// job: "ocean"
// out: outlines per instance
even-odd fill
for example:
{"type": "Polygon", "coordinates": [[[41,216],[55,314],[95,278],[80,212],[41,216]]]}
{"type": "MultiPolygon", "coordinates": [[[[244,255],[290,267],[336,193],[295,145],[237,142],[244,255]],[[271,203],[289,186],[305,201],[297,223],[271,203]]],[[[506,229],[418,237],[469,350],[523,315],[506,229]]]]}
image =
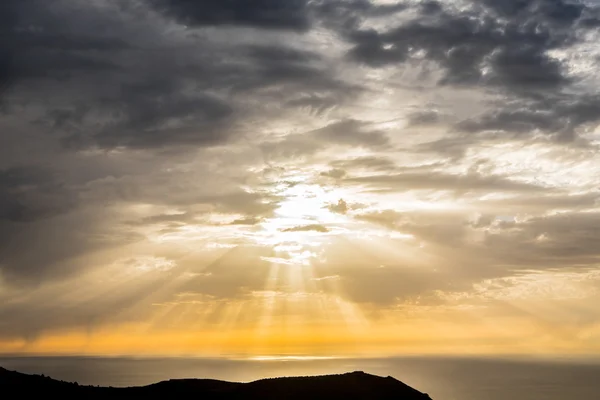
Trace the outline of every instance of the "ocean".
{"type": "Polygon", "coordinates": [[[209,378],[245,382],[267,377],[316,375],[360,371],[383,376],[392,376],[423,392],[427,393],[435,400],[541,400],[600,399],[600,361],[498,359],[486,358],[446,358],[430,357],[359,359],[339,358],[288,358],[224,359],[186,358],[153,358],[57,357],[15,357],[5,356],[0,358],[0,367],[27,373],[45,374],[59,380],[74,381],[84,384],[120,387],[144,385],[174,378],[209,378]]]}

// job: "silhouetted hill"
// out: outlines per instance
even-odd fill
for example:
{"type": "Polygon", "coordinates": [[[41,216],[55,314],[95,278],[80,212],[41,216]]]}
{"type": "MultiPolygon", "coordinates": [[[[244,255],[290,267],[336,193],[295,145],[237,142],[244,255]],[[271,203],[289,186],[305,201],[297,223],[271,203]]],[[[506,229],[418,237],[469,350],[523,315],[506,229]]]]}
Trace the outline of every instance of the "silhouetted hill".
{"type": "Polygon", "coordinates": [[[391,377],[384,378],[360,372],[355,372],[338,375],[307,377],[294,377],[265,379],[247,383],[236,383],[216,380],[194,379],[170,380],[142,387],[120,388],[110,388],[78,385],[77,383],[58,381],[42,375],[28,375],[0,368],[0,398],[9,393],[13,396],[41,395],[48,396],[76,396],[87,399],[142,398],[166,398],[193,397],[205,400],[221,400],[226,399],[252,400],[256,399],[267,400],[283,399],[290,400],[356,400],[360,399],[377,400],[430,400],[430,397],[391,377]]]}

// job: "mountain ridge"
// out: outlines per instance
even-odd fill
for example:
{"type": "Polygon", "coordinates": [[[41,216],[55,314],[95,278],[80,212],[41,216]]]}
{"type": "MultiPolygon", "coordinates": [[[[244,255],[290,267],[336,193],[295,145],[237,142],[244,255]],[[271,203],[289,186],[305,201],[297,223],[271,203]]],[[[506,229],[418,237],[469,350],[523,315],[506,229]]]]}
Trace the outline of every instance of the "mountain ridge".
{"type": "Polygon", "coordinates": [[[118,398],[174,398],[188,396],[198,396],[206,400],[219,400],[230,399],[234,400],[275,399],[298,400],[302,399],[321,400],[342,400],[366,399],[373,400],[432,400],[429,396],[390,376],[382,377],[359,371],[331,375],[266,378],[246,383],[233,382],[211,379],[171,379],[143,386],[121,388],[80,385],[76,382],[67,382],[53,379],[44,375],[30,375],[8,370],[0,367],[0,390],[9,388],[14,392],[22,395],[37,394],[65,396],[78,395],[93,399],[118,398]]]}

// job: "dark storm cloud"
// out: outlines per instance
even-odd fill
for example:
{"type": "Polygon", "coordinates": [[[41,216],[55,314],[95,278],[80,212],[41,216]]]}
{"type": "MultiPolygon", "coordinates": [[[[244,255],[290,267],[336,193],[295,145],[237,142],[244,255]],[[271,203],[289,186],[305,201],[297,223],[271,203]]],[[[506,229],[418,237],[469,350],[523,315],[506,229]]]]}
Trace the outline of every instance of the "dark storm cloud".
{"type": "Polygon", "coordinates": [[[2,93],[8,88],[12,81],[14,72],[13,61],[13,56],[14,50],[9,35],[13,28],[13,24],[16,18],[16,6],[17,2],[13,1],[5,1],[0,4],[0,102],[2,99],[2,93]]]}
{"type": "Polygon", "coordinates": [[[243,71],[238,71],[237,79],[233,81],[233,88],[236,92],[255,91],[273,88],[285,88],[290,89],[274,96],[271,100],[283,101],[290,105],[310,105],[314,103],[322,106],[324,102],[333,100],[336,104],[341,102],[341,96],[352,96],[362,91],[359,85],[344,82],[336,78],[331,71],[324,70],[322,64],[323,59],[322,55],[311,51],[276,45],[248,45],[237,49],[240,53],[248,58],[249,64],[243,71]]]}
{"type": "Polygon", "coordinates": [[[409,8],[408,4],[404,2],[399,2],[387,4],[375,4],[368,0],[319,0],[310,2],[310,7],[315,19],[321,22],[326,26],[342,31],[347,31],[356,28],[360,23],[369,18],[388,17],[409,8]]]}
{"type": "Polygon", "coordinates": [[[78,263],[75,258],[91,254],[96,251],[113,249],[143,240],[144,236],[127,229],[99,209],[76,211],[71,208],[69,212],[56,215],[52,218],[40,219],[33,221],[0,221],[0,272],[4,280],[12,284],[25,286],[58,280],[92,266],[78,263]]]}
{"type": "MultiPolygon", "coordinates": [[[[244,43],[245,37],[219,42],[223,32],[177,32],[142,2],[128,5],[113,1],[83,5],[61,0],[52,3],[36,0],[17,1],[8,0],[2,3],[2,34],[0,38],[0,78],[4,88],[3,99],[6,112],[30,119],[40,129],[60,137],[64,146],[77,149],[90,147],[152,149],[168,146],[208,146],[223,143],[235,134],[237,124],[258,114],[259,110],[245,108],[243,102],[251,96],[263,99],[263,105],[273,101],[280,107],[298,107],[298,102],[310,98],[337,99],[359,89],[338,80],[326,67],[318,54],[273,42],[272,38],[260,41],[260,45],[244,43]],[[35,110],[36,119],[23,110],[35,110]]],[[[240,14],[250,20],[232,18],[231,24],[239,26],[256,18],[257,23],[267,20],[285,24],[278,11],[287,12],[290,18],[302,18],[298,8],[291,3],[272,2],[272,10],[253,3],[238,2],[234,4],[212,3],[172,2],[176,9],[202,6],[214,11],[208,19],[216,23],[223,10],[237,6],[245,8],[240,14]]]]}
{"type": "MultiPolygon", "coordinates": [[[[548,56],[547,51],[573,43],[577,18],[558,18],[555,14],[560,7],[569,7],[558,0],[552,10],[541,6],[548,2],[541,1],[539,7],[523,7],[522,11],[508,20],[499,19],[497,9],[489,4],[476,3],[479,7],[458,11],[446,7],[440,12],[431,14],[421,13],[419,18],[406,22],[395,28],[381,32],[374,30],[355,30],[348,38],[355,44],[349,55],[356,60],[374,67],[407,61],[422,50],[426,59],[435,61],[444,68],[445,76],[441,83],[452,84],[487,84],[515,91],[535,89],[554,89],[568,82],[559,63],[548,56]]],[[[514,5],[515,1],[489,3],[506,3],[514,5]]]]}
{"type": "Polygon", "coordinates": [[[205,0],[201,1],[185,0],[149,0],[157,9],[185,24],[193,26],[213,26],[223,25],[246,26],[268,29],[278,29],[300,31],[306,31],[310,26],[308,0],[255,0],[251,1],[243,0],[205,0]]]}
{"type": "Polygon", "coordinates": [[[18,222],[29,222],[61,214],[68,211],[75,206],[77,200],[76,193],[68,189],[64,183],[47,169],[29,166],[31,167],[18,167],[0,170],[0,225],[3,221],[18,222]]]}
{"type": "Polygon", "coordinates": [[[543,19],[559,25],[565,24],[570,25],[581,17],[585,9],[583,4],[576,2],[569,2],[562,0],[538,0],[534,1],[520,0],[499,1],[497,0],[480,0],[481,5],[492,11],[497,17],[512,18],[529,18],[529,15],[534,13],[543,19]]]}
{"type": "Polygon", "coordinates": [[[555,133],[560,140],[574,140],[576,128],[600,121],[600,98],[596,95],[582,95],[575,97],[558,95],[535,101],[520,101],[508,103],[501,109],[487,112],[480,116],[460,122],[454,127],[460,132],[473,133],[489,131],[521,135],[538,132],[555,133]]]}
{"type": "MultiPolygon", "coordinates": [[[[348,55],[351,59],[375,68],[402,64],[411,60],[431,60],[441,67],[444,74],[438,84],[481,89],[499,89],[509,96],[505,104],[493,104],[494,111],[459,124],[458,128],[471,133],[488,130],[495,130],[519,133],[538,131],[555,135],[560,139],[573,140],[576,128],[585,123],[598,121],[598,101],[573,90],[568,94],[565,90],[575,81],[561,61],[551,56],[549,51],[568,48],[581,42],[583,34],[594,31],[590,21],[598,20],[598,10],[578,1],[550,0],[525,1],[517,0],[498,1],[494,0],[469,1],[470,7],[458,7],[430,2],[428,7],[414,6],[417,17],[403,21],[399,26],[386,29],[353,29],[344,31],[343,35],[353,46],[348,55]]],[[[435,122],[433,114],[416,115],[416,124],[435,122]]]]}
{"type": "MultiPolygon", "coordinates": [[[[63,13],[60,8],[66,3],[61,0],[54,2],[52,6],[47,2],[36,0],[5,0],[0,7],[1,22],[0,53],[0,63],[4,75],[2,80],[11,84],[30,79],[51,79],[56,80],[67,79],[80,72],[95,72],[116,67],[109,58],[102,55],[128,47],[117,35],[93,32],[94,26],[88,26],[89,32],[82,32],[80,22],[90,22],[95,19],[84,11],[79,16],[83,21],[70,20],[73,16],[67,6],[63,13]],[[69,28],[73,28],[78,32],[72,32],[69,28]]],[[[98,24],[105,23],[103,16],[99,15],[98,24]]]]}
{"type": "Polygon", "coordinates": [[[91,5],[83,6],[63,1],[49,2],[30,0],[23,2],[7,0],[14,15],[9,25],[5,27],[1,47],[9,50],[10,74],[7,79],[11,84],[6,94],[9,111],[18,112],[24,106],[38,105],[44,108],[44,115],[36,121],[43,130],[60,132],[66,144],[97,145],[104,147],[126,146],[139,147],[152,147],[180,141],[211,144],[217,140],[213,129],[231,114],[230,106],[204,93],[183,93],[184,80],[175,74],[177,68],[170,68],[154,54],[147,54],[138,47],[144,44],[136,36],[143,32],[134,32],[127,22],[127,15],[121,20],[115,9],[91,5]],[[198,124],[198,129],[191,132],[182,126],[184,122],[198,124]],[[161,71],[159,66],[150,66],[157,61],[166,68],[161,71]]]}

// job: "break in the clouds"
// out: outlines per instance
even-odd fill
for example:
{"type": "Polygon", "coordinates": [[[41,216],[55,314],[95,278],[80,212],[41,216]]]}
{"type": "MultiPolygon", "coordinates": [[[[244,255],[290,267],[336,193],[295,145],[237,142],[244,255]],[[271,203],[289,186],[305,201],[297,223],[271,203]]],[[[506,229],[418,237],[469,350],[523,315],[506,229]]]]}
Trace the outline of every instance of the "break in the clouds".
{"type": "MultiPolygon", "coordinates": [[[[149,341],[166,334],[174,343],[187,334],[228,332],[239,339],[218,339],[224,352],[257,347],[264,353],[275,336],[285,351],[311,348],[326,331],[371,348],[417,342],[423,327],[452,334],[442,352],[462,348],[465,339],[476,339],[482,351],[528,351],[542,332],[545,338],[538,352],[593,352],[600,316],[592,305],[599,297],[598,261],[600,98],[597,72],[600,4],[581,0],[456,0],[452,1],[284,0],[239,1],[121,0],[72,1],[3,0],[0,9],[0,351],[72,351],[56,338],[81,332],[117,335],[112,343],[88,341],[82,352],[122,352],[119,329],[130,329],[149,341]],[[511,326],[525,348],[501,348],[507,333],[484,322],[496,318],[511,326]],[[556,309],[569,310],[571,317],[558,320],[556,309]],[[395,342],[397,328],[407,333],[395,342]]],[[[182,352],[201,352],[201,344],[186,341],[182,352]]],[[[429,331],[426,337],[433,349],[441,342],[429,331]]],[[[135,351],[170,352],[167,347],[135,351]]]]}

